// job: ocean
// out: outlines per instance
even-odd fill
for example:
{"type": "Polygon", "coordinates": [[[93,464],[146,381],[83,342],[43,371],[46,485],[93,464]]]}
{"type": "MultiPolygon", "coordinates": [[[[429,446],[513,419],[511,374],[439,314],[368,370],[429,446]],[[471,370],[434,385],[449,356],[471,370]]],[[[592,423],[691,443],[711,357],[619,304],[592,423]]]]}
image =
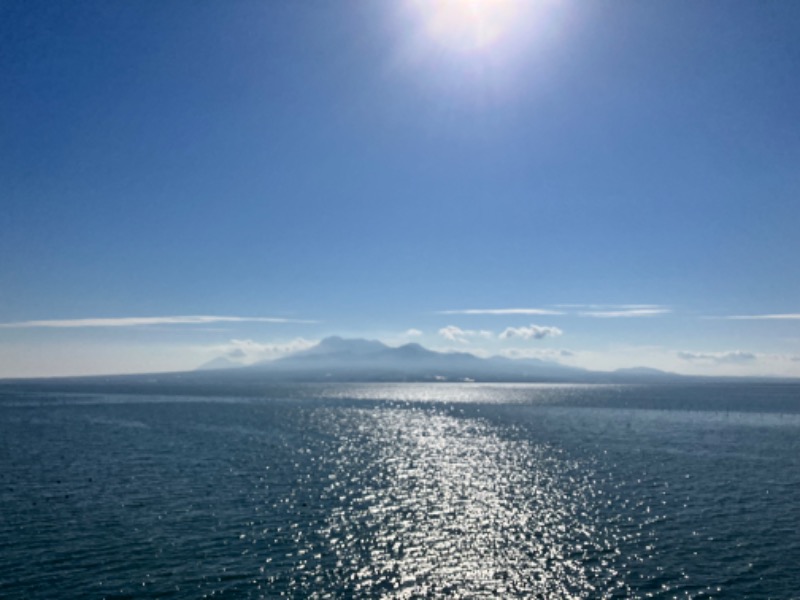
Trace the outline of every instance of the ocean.
{"type": "Polygon", "coordinates": [[[256,397],[207,397],[70,393],[0,388],[0,598],[555,598],[800,598],[800,384],[710,383],[686,385],[336,384],[272,386],[256,397]]]}

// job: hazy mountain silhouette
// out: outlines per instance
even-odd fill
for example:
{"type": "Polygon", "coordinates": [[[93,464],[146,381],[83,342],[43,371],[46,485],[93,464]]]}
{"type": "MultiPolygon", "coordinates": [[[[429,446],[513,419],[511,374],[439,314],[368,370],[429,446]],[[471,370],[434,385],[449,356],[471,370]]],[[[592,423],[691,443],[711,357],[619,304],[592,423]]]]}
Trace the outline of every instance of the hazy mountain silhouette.
{"type": "Polygon", "coordinates": [[[244,366],[240,363],[232,360],[224,356],[221,356],[213,359],[199,366],[196,370],[216,370],[236,368],[240,368],[244,366]]]}
{"type": "Polygon", "coordinates": [[[350,339],[333,336],[324,339],[315,346],[279,359],[264,361],[234,371],[225,376],[244,378],[260,377],[297,380],[390,381],[546,381],[567,382],[614,381],[630,377],[637,380],[649,377],[671,377],[675,375],[652,369],[633,370],[629,372],[601,373],[532,358],[516,359],[501,357],[481,358],[466,352],[439,352],[427,349],[414,342],[394,348],[376,340],[350,339]]]}
{"type": "Polygon", "coordinates": [[[52,389],[94,392],[203,394],[261,394],[267,387],[298,382],[466,382],[637,383],[665,383],[697,379],[647,368],[621,369],[614,372],[598,372],[531,358],[515,359],[500,357],[481,358],[466,352],[436,352],[415,343],[392,347],[375,340],[347,339],[335,336],[323,339],[318,345],[282,358],[241,366],[224,356],[209,361],[194,371],[148,374],[8,380],[2,383],[32,389],[52,389]]]}

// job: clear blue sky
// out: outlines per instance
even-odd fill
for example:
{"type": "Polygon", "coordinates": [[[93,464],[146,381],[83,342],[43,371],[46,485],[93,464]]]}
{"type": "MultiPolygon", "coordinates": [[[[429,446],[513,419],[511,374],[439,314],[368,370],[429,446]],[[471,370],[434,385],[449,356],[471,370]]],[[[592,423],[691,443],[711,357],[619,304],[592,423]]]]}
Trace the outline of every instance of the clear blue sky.
{"type": "Polygon", "coordinates": [[[334,333],[492,354],[529,355],[602,369],[643,364],[687,373],[800,374],[800,2],[444,0],[383,2],[151,1],[134,2],[4,0],[0,10],[0,376],[187,369],[224,352],[247,361],[274,356],[334,333]],[[232,319],[175,319],[189,315],[232,319]]]}

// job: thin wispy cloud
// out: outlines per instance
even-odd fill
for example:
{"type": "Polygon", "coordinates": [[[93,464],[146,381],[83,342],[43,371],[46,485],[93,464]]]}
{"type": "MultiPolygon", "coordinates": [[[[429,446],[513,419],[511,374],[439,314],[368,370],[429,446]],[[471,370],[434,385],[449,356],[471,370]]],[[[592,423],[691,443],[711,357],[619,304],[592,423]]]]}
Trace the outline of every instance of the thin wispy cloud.
{"type": "Polygon", "coordinates": [[[702,353],[683,351],[677,353],[678,357],[684,360],[692,362],[700,361],[701,362],[708,362],[724,364],[736,364],[752,362],[759,358],[756,354],[739,350],[734,351],[720,352],[710,352],[702,353]]]}
{"type": "Polygon", "coordinates": [[[467,344],[470,343],[470,338],[475,338],[477,337],[486,339],[493,338],[493,332],[485,330],[468,330],[462,329],[456,326],[450,325],[439,330],[438,334],[446,339],[463,344],[467,344]]]}
{"type": "Polygon", "coordinates": [[[565,349],[545,349],[523,348],[508,348],[500,351],[500,355],[508,358],[519,359],[533,358],[555,362],[565,358],[570,358],[574,356],[575,352],[565,349]]]}
{"type": "Polygon", "coordinates": [[[436,314],[453,315],[559,315],[564,314],[563,311],[550,309],[534,308],[504,308],[502,309],[472,309],[450,310],[440,311],[436,314]]]}
{"type": "Polygon", "coordinates": [[[700,365],[727,365],[740,366],[760,364],[775,367],[788,364],[800,362],[800,356],[795,354],[777,353],[758,353],[739,350],[717,352],[700,352],[682,351],[676,353],[679,358],[688,362],[700,365]]]}
{"type": "Polygon", "coordinates": [[[562,308],[566,308],[574,310],[576,315],[581,317],[604,318],[631,318],[656,316],[671,313],[672,309],[666,306],[657,304],[563,304],[558,306],[562,308]]]}
{"type": "Polygon", "coordinates": [[[719,319],[734,320],[800,320],[800,313],[787,313],[785,314],[772,314],[750,315],[738,315],[718,317],[719,319]]]}
{"type": "Polygon", "coordinates": [[[439,311],[438,314],[457,315],[497,315],[501,316],[518,315],[538,315],[542,316],[573,315],[583,317],[606,318],[631,318],[656,316],[671,313],[672,309],[665,306],[654,304],[618,304],[614,305],[602,304],[558,304],[551,308],[514,308],[492,309],[471,309],[439,311]]]}
{"type": "Polygon", "coordinates": [[[406,331],[404,335],[408,337],[419,337],[423,335],[423,333],[420,329],[411,328],[406,331]]]}
{"type": "Polygon", "coordinates": [[[561,308],[580,309],[603,310],[624,310],[647,309],[653,309],[666,308],[662,305],[656,304],[600,304],[574,303],[572,304],[557,304],[556,307],[561,308]]]}
{"type": "Polygon", "coordinates": [[[40,320],[0,323],[0,328],[75,328],[98,327],[133,327],[163,325],[193,325],[215,323],[242,323],[246,322],[267,323],[284,323],[307,324],[315,323],[318,321],[270,317],[213,316],[203,315],[188,316],[136,317],[67,319],[59,320],[40,320]]]}
{"type": "Polygon", "coordinates": [[[656,308],[628,308],[613,310],[597,310],[581,311],[576,314],[582,317],[605,318],[633,318],[657,316],[671,313],[672,309],[661,307],[656,308]]]}
{"type": "Polygon", "coordinates": [[[542,339],[548,337],[556,337],[563,334],[562,330],[556,327],[546,326],[531,325],[527,327],[508,327],[498,336],[502,339],[519,338],[527,340],[536,339],[542,339]]]}

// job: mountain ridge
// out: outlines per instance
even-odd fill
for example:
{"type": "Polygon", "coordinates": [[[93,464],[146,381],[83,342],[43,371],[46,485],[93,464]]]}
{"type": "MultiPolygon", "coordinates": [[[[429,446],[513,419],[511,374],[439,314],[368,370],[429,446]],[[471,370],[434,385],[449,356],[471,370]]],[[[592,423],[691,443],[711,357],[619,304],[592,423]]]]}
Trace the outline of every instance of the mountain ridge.
{"type": "Polygon", "coordinates": [[[277,359],[262,361],[235,369],[243,374],[259,374],[299,379],[304,376],[312,380],[337,380],[460,381],[523,381],[590,382],[620,378],[636,379],[682,377],[676,374],[643,367],[613,372],[599,372],[534,358],[517,359],[500,356],[482,358],[468,352],[442,352],[429,349],[415,342],[394,347],[377,340],[331,336],[323,339],[317,345],[277,359]]]}
{"type": "Polygon", "coordinates": [[[608,372],[594,371],[533,358],[517,359],[499,356],[481,358],[466,352],[438,352],[414,343],[393,347],[375,340],[348,339],[333,335],[311,348],[278,359],[230,368],[231,357],[218,357],[191,371],[39,378],[0,379],[1,388],[40,392],[63,391],[82,393],[160,394],[204,396],[235,395],[260,397],[269,389],[297,384],[356,383],[394,383],[415,382],[439,384],[443,382],[496,383],[622,384],[642,384],[677,385],[693,383],[757,381],[775,383],[799,383],[798,379],[758,377],[711,377],[680,375],[646,367],[637,367],[608,372]]]}

